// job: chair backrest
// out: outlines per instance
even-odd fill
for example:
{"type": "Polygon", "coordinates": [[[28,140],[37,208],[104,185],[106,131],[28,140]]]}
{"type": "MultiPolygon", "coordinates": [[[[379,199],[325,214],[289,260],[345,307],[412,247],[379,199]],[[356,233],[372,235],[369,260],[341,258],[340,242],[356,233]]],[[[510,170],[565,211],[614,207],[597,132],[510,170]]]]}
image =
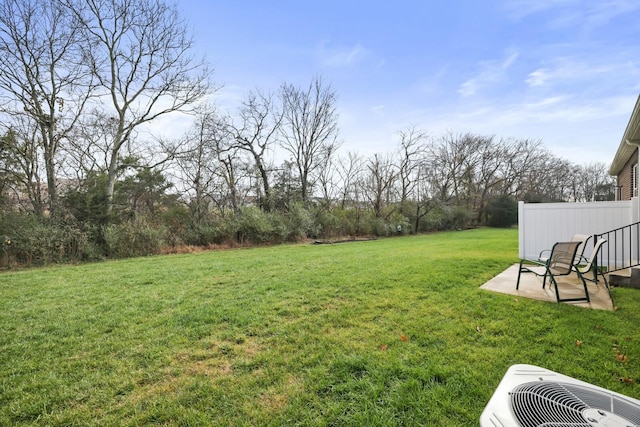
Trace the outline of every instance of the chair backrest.
{"type": "Polygon", "coordinates": [[[597,266],[597,255],[599,251],[603,244],[607,242],[607,239],[601,239],[596,242],[589,258],[587,261],[587,263],[583,269],[587,271],[593,267],[591,266],[593,266],[595,262],[597,266]]]}
{"type": "Polygon", "coordinates": [[[576,254],[580,245],[581,241],[572,241],[570,242],[558,242],[554,244],[548,262],[549,268],[553,269],[553,274],[560,275],[569,274],[572,270],[575,264],[579,263],[579,256],[576,260],[576,254]]]}
{"type": "Polygon", "coordinates": [[[590,235],[578,234],[574,234],[571,239],[571,241],[575,241],[580,242],[580,243],[576,252],[576,256],[579,258],[582,257],[587,242],[591,237],[590,235]]]}

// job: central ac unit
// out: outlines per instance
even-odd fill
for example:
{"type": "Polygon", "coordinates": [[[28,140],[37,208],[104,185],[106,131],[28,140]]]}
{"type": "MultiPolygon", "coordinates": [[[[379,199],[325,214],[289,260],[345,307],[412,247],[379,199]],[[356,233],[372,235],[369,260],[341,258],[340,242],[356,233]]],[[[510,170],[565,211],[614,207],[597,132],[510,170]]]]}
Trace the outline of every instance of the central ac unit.
{"type": "Polygon", "coordinates": [[[640,427],[640,401],[623,395],[546,369],[530,365],[519,364],[510,367],[485,408],[480,419],[480,427],[579,427],[640,427]]]}

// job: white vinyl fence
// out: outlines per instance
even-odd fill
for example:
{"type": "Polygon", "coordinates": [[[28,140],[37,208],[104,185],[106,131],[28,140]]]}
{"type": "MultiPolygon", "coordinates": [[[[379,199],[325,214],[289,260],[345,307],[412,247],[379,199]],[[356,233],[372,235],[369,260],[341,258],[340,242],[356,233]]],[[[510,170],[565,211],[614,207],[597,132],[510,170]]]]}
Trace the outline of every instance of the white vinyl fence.
{"type": "MultiPolygon", "coordinates": [[[[542,250],[551,248],[555,242],[564,241],[569,241],[574,234],[583,234],[590,235],[604,233],[640,221],[639,217],[640,207],[637,197],[630,201],[590,202],[584,203],[529,203],[519,202],[518,222],[519,230],[519,258],[535,259],[542,250]]],[[[593,246],[593,239],[590,239],[584,253],[589,255],[593,246]]]]}

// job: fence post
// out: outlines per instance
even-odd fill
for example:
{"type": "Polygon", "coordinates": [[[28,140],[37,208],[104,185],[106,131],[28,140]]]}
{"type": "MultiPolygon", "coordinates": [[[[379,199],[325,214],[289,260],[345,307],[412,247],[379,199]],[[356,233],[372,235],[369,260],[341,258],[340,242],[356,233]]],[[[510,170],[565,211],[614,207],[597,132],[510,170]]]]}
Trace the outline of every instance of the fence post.
{"type": "Polygon", "coordinates": [[[524,201],[518,201],[518,224],[519,246],[519,259],[525,259],[524,253],[525,243],[524,245],[525,239],[525,214],[524,209],[525,205],[524,201]]]}

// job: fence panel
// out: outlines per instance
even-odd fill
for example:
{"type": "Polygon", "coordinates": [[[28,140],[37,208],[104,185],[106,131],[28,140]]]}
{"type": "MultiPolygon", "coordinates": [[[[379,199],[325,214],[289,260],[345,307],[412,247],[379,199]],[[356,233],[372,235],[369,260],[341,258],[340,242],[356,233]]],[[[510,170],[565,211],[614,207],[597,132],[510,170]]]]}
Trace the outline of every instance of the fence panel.
{"type": "MultiPolygon", "coordinates": [[[[578,203],[529,203],[519,202],[519,258],[536,258],[542,249],[550,249],[556,241],[569,241],[574,234],[585,234],[590,235],[602,233],[637,222],[639,209],[638,198],[628,201],[594,202],[578,203]]],[[[589,255],[593,245],[592,238],[585,249],[585,254],[589,255]]]]}

